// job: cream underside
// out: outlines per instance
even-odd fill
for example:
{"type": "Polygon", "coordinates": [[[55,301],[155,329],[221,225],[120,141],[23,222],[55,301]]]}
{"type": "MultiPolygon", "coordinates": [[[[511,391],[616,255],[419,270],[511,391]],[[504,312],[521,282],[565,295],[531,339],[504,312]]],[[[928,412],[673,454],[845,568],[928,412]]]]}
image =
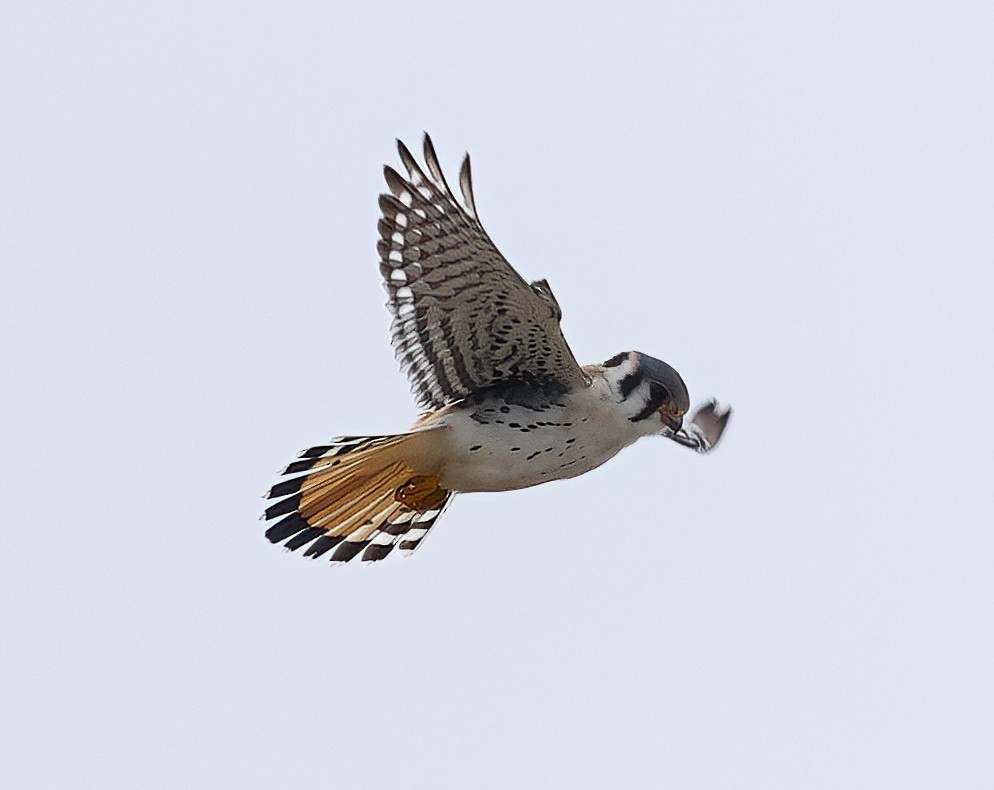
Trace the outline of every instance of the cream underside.
{"type": "Polygon", "coordinates": [[[641,437],[658,432],[662,426],[655,415],[637,424],[630,421],[626,412],[613,397],[605,382],[595,380],[594,385],[572,395],[563,406],[540,412],[512,405],[509,412],[493,415],[494,423],[482,424],[471,417],[472,409],[452,409],[430,421],[447,429],[431,432],[434,448],[438,453],[438,474],[442,487],[454,491],[471,492],[516,490],[555,480],[571,478],[596,468],[641,437]]]}

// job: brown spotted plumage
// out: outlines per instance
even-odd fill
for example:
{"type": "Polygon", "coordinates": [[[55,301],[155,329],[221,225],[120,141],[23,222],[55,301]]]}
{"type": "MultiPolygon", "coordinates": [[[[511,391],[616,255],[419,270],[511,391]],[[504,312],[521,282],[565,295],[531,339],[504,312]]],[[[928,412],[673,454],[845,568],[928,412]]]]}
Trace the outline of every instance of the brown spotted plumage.
{"type": "Polygon", "coordinates": [[[622,352],[600,365],[579,366],[560,329],[560,305],[545,279],[528,284],[499,253],[478,219],[468,154],[459,173],[460,200],[448,186],[430,138],[424,137],[424,167],[401,142],[397,145],[406,176],[387,166],[383,172],[389,192],[381,195],[378,250],[393,319],[393,344],[418,401],[427,410],[408,433],[384,436],[345,436],[306,450],[283,471],[286,476],[266,495],[275,502],[265,510],[268,540],[309,557],[329,557],[333,562],[381,560],[396,548],[407,553],[417,549],[455,492],[512,490],[575,476],[593,469],[642,436],[661,435],[707,453],[720,439],[730,413],[710,402],[684,422],[689,403],[685,384],[670,365],[637,352],[622,352]]]}

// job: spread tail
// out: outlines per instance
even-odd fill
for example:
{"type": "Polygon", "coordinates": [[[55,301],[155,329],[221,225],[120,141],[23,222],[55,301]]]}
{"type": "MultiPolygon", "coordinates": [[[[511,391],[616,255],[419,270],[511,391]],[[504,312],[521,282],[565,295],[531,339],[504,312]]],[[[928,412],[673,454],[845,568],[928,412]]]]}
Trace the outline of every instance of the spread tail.
{"type": "Polygon", "coordinates": [[[420,544],[452,496],[451,492],[441,488],[436,477],[418,469],[418,459],[424,457],[421,449],[431,431],[415,431],[405,434],[367,437],[345,436],[303,451],[298,460],[288,465],[283,473],[294,476],[277,483],[267,494],[267,498],[279,500],[266,509],[263,518],[269,520],[280,518],[266,530],[266,537],[273,543],[282,543],[291,551],[307,546],[303,556],[317,558],[334,549],[331,562],[346,562],[362,552],[362,561],[382,560],[396,547],[405,552],[413,552],[420,544]]]}

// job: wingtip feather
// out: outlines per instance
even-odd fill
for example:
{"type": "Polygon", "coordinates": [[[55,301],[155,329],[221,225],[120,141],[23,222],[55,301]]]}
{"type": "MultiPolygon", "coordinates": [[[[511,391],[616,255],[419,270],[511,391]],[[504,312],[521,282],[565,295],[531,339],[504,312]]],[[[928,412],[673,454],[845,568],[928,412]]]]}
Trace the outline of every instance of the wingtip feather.
{"type": "Polygon", "coordinates": [[[460,167],[459,178],[460,190],[463,196],[463,200],[467,211],[474,219],[478,219],[473,191],[470,154],[466,152],[460,167]]]}

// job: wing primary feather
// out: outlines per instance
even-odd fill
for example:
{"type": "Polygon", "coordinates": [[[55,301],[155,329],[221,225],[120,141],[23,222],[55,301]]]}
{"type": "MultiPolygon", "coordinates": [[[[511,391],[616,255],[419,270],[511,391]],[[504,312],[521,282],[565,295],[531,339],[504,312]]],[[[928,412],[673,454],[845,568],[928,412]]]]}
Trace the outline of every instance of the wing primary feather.
{"type": "Polygon", "coordinates": [[[442,189],[449,201],[458,209],[465,213],[465,209],[460,204],[448,184],[441,167],[433,144],[429,135],[425,132],[424,141],[424,155],[426,163],[440,189],[442,189]]]}
{"type": "Polygon", "coordinates": [[[422,169],[408,148],[399,138],[397,141],[399,155],[415,186],[417,186],[421,183],[430,183],[431,181],[422,169]]]}
{"type": "Polygon", "coordinates": [[[472,185],[472,181],[470,157],[466,152],[460,168],[459,182],[467,213],[474,219],[478,221],[478,219],[472,185]]]}
{"type": "Polygon", "coordinates": [[[378,232],[379,232],[383,240],[387,241],[391,239],[393,233],[397,231],[396,223],[386,218],[380,218],[377,223],[378,232]]]}
{"type": "MultiPolygon", "coordinates": [[[[384,177],[387,184],[393,194],[399,199],[404,192],[411,194],[411,187],[395,169],[389,165],[384,165],[384,177]]],[[[401,206],[404,211],[408,210],[401,201],[401,206]]]]}

